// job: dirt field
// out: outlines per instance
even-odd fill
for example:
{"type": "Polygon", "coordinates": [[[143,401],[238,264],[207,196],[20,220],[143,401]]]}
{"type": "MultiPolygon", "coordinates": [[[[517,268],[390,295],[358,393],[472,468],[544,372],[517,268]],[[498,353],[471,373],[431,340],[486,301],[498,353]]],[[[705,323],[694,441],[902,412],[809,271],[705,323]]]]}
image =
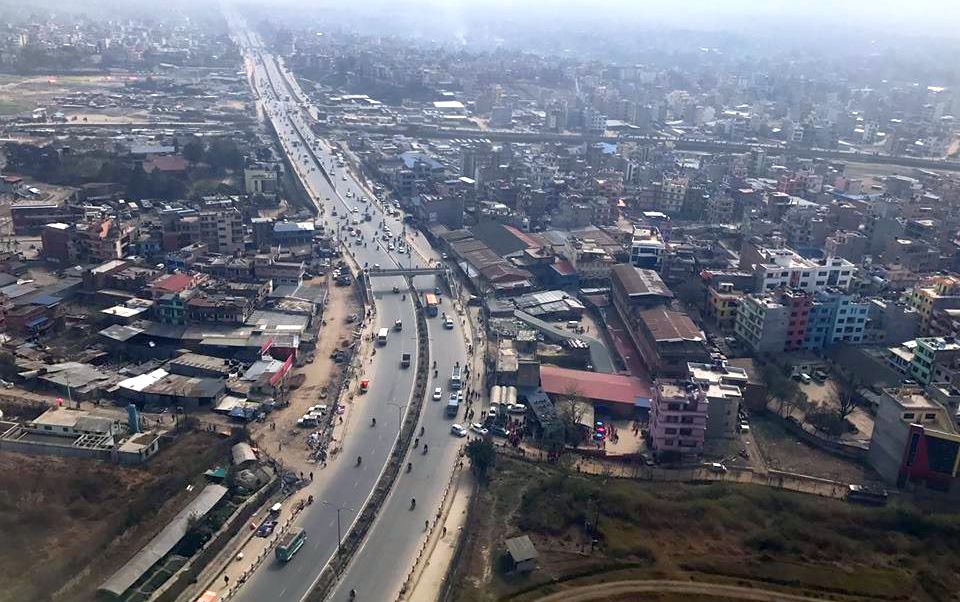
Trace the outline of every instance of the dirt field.
{"type": "Polygon", "coordinates": [[[952,600],[958,584],[955,555],[948,550],[960,547],[953,533],[960,532],[960,521],[950,514],[922,513],[904,501],[886,508],[865,508],[838,501],[757,486],[714,484],[647,483],[569,474],[556,469],[500,458],[490,485],[482,490],[467,527],[467,546],[455,573],[453,599],[470,602],[499,600],[534,601],[551,594],[614,581],[659,580],[670,584],[697,582],[686,594],[670,595],[666,589],[595,599],[652,600],[722,599],[731,597],[731,588],[748,588],[763,594],[759,599],[788,599],[787,594],[827,600],[952,600]],[[539,554],[537,570],[525,577],[508,572],[504,557],[504,539],[524,534],[531,536],[539,554]]]}
{"type": "Polygon", "coordinates": [[[0,452],[0,557],[0,602],[91,600],[96,587],[161,529],[200,489],[186,492],[187,483],[203,484],[202,471],[228,460],[230,441],[207,433],[187,433],[161,451],[149,464],[141,468],[121,467],[96,461],[0,452]]]}
{"type": "Polygon", "coordinates": [[[840,458],[802,442],[785,430],[777,417],[759,413],[751,415],[751,429],[759,449],[769,468],[851,483],[861,483],[877,478],[867,468],[853,461],[840,458]]]}

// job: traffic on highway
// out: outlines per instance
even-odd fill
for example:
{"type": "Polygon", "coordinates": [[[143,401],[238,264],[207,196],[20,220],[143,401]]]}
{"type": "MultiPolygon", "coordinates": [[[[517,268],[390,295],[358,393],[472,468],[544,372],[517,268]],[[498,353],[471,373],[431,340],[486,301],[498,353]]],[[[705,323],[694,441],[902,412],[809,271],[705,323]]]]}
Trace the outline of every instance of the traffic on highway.
{"type": "MultiPolygon", "coordinates": [[[[338,456],[311,486],[311,495],[321,502],[307,507],[295,527],[304,531],[295,556],[285,561],[263,562],[233,598],[245,601],[305,599],[373,490],[393,448],[413,392],[417,340],[413,294],[431,294],[438,319],[428,318],[430,380],[427,390],[448,389],[467,357],[467,344],[462,323],[450,299],[445,298],[442,279],[430,274],[415,277],[413,291],[403,275],[369,278],[375,308],[368,317],[377,340],[360,375],[367,393],[355,399],[338,456]]],[[[343,152],[312,133],[305,97],[293,78],[275,58],[263,51],[253,34],[242,32],[250,80],[290,162],[317,207],[317,224],[332,231],[359,268],[371,273],[382,270],[440,265],[440,260],[414,231],[408,230],[399,207],[382,202],[352,171],[343,152]]],[[[450,432],[454,420],[444,404],[426,400],[420,421],[418,437],[404,462],[406,466],[366,539],[338,584],[333,600],[357,596],[367,600],[394,599],[415,557],[429,522],[440,504],[463,442],[450,432]]]]}

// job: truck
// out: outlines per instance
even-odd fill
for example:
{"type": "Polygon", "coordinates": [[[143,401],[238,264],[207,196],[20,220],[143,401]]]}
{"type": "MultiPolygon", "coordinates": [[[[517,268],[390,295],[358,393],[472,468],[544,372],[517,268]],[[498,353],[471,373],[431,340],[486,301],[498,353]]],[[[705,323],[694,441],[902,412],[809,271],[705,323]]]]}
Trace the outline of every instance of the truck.
{"type": "Polygon", "coordinates": [[[456,393],[451,393],[446,408],[446,417],[456,417],[458,413],[459,409],[459,395],[456,393]]]}
{"type": "Polygon", "coordinates": [[[275,555],[278,560],[282,562],[288,562],[302,547],[306,538],[306,530],[299,528],[287,533],[283,538],[275,550],[275,555]]]}
{"type": "Polygon", "coordinates": [[[377,343],[382,346],[387,344],[388,334],[389,332],[387,328],[381,328],[377,335],[377,343]]]}
{"type": "Polygon", "coordinates": [[[450,388],[454,390],[459,390],[462,386],[462,368],[458,361],[452,370],[450,382],[450,388]]]}
{"type": "Polygon", "coordinates": [[[436,295],[427,292],[424,296],[425,311],[427,316],[434,317],[438,315],[439,311],[439,301],[436,295]]]}
{"type": "Polygon", "coordinates": [[[411,363],[411,353],[407,352],[403,352],[401,356],[401,368],[408,368],[411,363]]]}

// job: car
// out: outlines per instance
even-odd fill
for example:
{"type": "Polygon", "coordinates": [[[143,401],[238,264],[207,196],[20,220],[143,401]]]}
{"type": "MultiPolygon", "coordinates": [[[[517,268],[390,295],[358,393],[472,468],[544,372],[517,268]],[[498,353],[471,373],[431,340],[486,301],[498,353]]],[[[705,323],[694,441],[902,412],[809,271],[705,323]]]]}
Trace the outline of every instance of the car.
{"type": "Polygon", "coordinates": [[[388,244],[388,251],[393,251],[395,250],[395,246],[392,242],[388,244]]]}
{"type": "Polygon", "coordinates": [[[466,437],[468,433],[466,429],[462,425],[458,424],[453,424],[451,427],[451,434],[452,434],[458,437],[466,437]]]}
{"type": "Polygon", "coordinates": [[[496,425],[490,428],[490,432],[497,436],[504,437],[509,437],[510,431],[500,425],[496,425]]]}
{"type": "Polygon", "coordinates": [[[267,520],[262,523],[256,531],[255,535],[259,537],[267,537],[271,535],[276,527],[279,521],[273,520],[267,520]]]}
{"type": "Polygon", "coordinates": [[[526,406],[523,404],[516,403],[514,404],[509,404],[507,407],[507,412],[513,414],[522,414],[526,412],[526,406]]]}
{"type": "Polygon", "coordinates": [[[358,213],[358,209],[355,207],[351,207],[350,212],[353,213],[358,213]]]}
{"type": "Polygon", "coordinates": [[[473,431],[483,436],[485,436],[490,432],[480,423],[473,423],[470,428],[473,431]]]}
{"type": "Polygon", "coordinates": [[[347,176],[345,175],[343,175],[342,178],[343,181],[346,181],[347,180],[347,176]]]}
{"type": "Polygon", "coordinates": [[[713,473],[718,474],[722,474],[727,472],[727,467],[720,463],[715,462],[711,463],[708,463],[704,465],[707,470],[713,473]]]}
{"type": "Polygon", "coordinates": [[[812,380],[810,376],[806,373],[802,373],[800,376],[800,381],[804,384],[810,384],[812,380]]]}
{"type": "Polygon", "coordinates": [[[492,418],[496,418],[498,415],[498,410],[496,406],[493,406],[488,409],[487,414],[488,416],[492,418]]]}
{"type": "Polygon", "coordinates": [[[442,388],[437,386],[434,390],[432,398],[434,401],[438,401],[442,399],[442,388]]]}
{"type": "Polygon", "coordinates": [[[444,328],[449,329],[453,329],[454,327],[454,323],[452,319],[453,318],[447,317],[444,322],[444,328]]]}

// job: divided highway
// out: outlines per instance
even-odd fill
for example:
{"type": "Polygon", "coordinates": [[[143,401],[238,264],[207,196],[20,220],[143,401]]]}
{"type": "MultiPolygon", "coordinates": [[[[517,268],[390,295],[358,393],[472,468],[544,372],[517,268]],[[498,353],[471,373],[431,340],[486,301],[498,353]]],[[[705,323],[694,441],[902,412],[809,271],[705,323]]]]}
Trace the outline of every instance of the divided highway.
{"type": "MultiPolygon", "coordinates": [[[[286,565],[268,558],[232,599],[250,602],[267,600],[302,601],[337,548],[337,507],[349,507],[341,513],[342,533],[346,533],[373,489],[388,458],[412,395],[415,366],[400,368],[400,354],[407,350],[416,358],[415,310],[404,278],[395,275],[371,280],[376,309],[375,328],[390,328],[388,342],[373,355],[361,378],[369,378],[370,392],[353,405],[339,457],[319,474],[310,492],[318,502],[306,508],[298,522],[309,534],[304,548],[286,565]],[[398,319],[404,328],[398,332],[392,328],[398,319]]],[[[436,362],[436,379],[432,370],[428,391],[441,386],[445,392],[441,401],[426,400],[420,423],[424,430],[421,444],[408,458],[414,469],[402,473],[368,537],[341,580],[333,599],[346,599],[350,589],[356,589],[360,600],[386,600],[395,598],[423,540],[425,522],[436,514],[463,440],[449,434],[453,420],[444,416],[448,380],[455,362],[466,362],[466,341],[459,319],[454,319],[454,329],[443,328],[440,318],[429,318],[430,360],[436,362]],[[411,511],[410,499],[417,498],[417,507],[411,511]],[[429,453],[422,454],[423,443],[429,444],[429,453]]],[[[314,137],[303,111],[307,101],[294,80],[236,18],[230,18],[246,55],[249,78],[290,162],[316,204],[325,228],[347,226],[359,236],[341,229],[340,236],[358,264],[394,268],[427,263],[422,259],[398,252],[397,239],[385,240],[385,225],[395,238],[404,228],[399,216],[388,216],[380,204],[372,202],[357,177],[339,162],[328,142],[314,137]]],[[[417,276],[415,285],[431,293],[438,284],[434,276],[417,276]]],[[[451,301],[443,299],[440,310],[455,314],[451,301]]]]}

